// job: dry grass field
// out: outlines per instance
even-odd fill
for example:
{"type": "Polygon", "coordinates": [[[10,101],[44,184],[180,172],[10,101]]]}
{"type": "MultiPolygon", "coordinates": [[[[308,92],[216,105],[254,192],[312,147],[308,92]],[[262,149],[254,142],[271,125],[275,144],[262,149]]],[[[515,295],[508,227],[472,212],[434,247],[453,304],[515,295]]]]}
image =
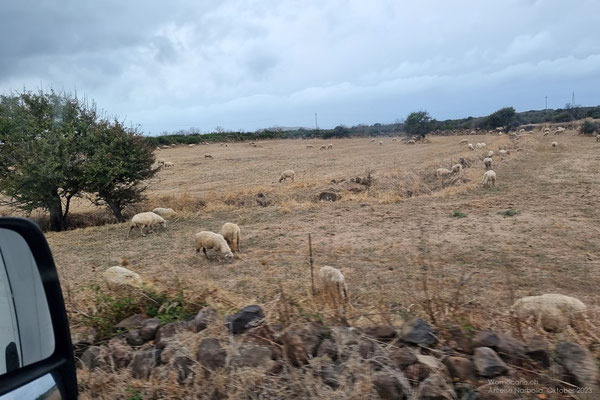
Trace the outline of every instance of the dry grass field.
{"type": "Polygon", "coordinates": [[[83,317],[94,310],[93,284],[102,285],[101,271],[126,259],[129,267],[165,292],[182,293],[190,304],[209,304],[226,314],[249,304],[261,304],[271,322],[284,324],[312,316],[334,324],[338,317],[310,295],[310,272],[308,262],[308,234],[311,234],[315,268],[330,264],[344,271],[352,303],[345,318],[353,326],[384,322],[395,324],[413,315],[422,316],[442,331],[448,322],[470,329],[490,328],[515,332],[508,311],[515,298],[556,292],[577,297],[588,305],[590,321],[600,327],[600,215],[597,208],[600,195],[600,143],[572,132],[563,135],[543,137],[538,130],[513,143],[508,137],[492,135],[468,136],[470,143],[487,142],[487,149],[471,151],[458,143],[461,137],[430,137],[430,143],[408,145],[385,138],[383,147],[366,139],[333,140],[333,150],[319,150],[324,141],[261,141],[256,148],[243,143],[176,148],[158,151],[157,157],[176,163],[175,167],[160,171],[149,185],[147,209],[160,206],[176,208],[180,216],[169,221],[169,227],[143,237],[136,231],[127,239],[128,224],[115,224],[47,234],[58,269],[74,334],[86,333],[83,317]],[[241,252],[231,265],[194,252],[193,234],[201,230],[218,231],[227,220],[241,225],[241,252]],[[511,149],[511,154],[503,158],[494,155],[494,168],[498,177],[495,188],[483,189],[479,185],[484,169],[482,159],[488,150],[511,149]],[[456,163],[461,156],[472,164],[450,183],[435,178],[435,169],[456,163]],[[370,170],[374,181],[367,191],[353,193],[340,180],[364,175],[370,170]],[[342,198],[334,203],[315,201],[321,190],[336,190],[342,198]],[[296,182],[277,183],[280,171],[295,169],[296,182]],[[262,191],[273,203],[261,208],[254,198],[262,191]],[[507,210],[519,211],[514,217],[498,213],[507,210]],[[465,214],[463,218],[452,217],[455,211],[465,214]],[[552,148],[550,142],[557,140],[560,146],[552,148]],[[209,152],[215,159],[203,158],[209,152]]]}

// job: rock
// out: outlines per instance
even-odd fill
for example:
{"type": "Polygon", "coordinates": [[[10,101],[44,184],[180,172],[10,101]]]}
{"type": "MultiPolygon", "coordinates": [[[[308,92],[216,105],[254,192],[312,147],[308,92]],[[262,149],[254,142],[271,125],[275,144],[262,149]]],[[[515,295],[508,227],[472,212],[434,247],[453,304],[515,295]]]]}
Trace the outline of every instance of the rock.
{"type": "Polygon", "coordinates": [[[146,320],[139,329],[139,334],[140,338],[144,341],[144,343],[155,339],[156,334],[160,326],[161,322],[158,318],[152,318],[146,320]]]}
{"type": "Polygon", "coordinates": [[[499,376],[509,371],[506,365],[493,349],[486,347],[479,347],[475,349],[473,358],[476,371],[481,376],[489,378],[499,376]]]}
{"type": "Polygon", "coordinates": [[[210,307],[205,307],[197,313],[194,319],[194,323],[196,332],[199,332],[207,328],[210,323],[216,321],[217,317],[217,313],[215,309],[210,307]]]}
{"type": "Polygon", "coordinates": [[[114,327],[118,329],[125,329],[127,330],[140,327],[144,322],[147,319],[141,314],[135,314],[131,316],[124,319],[115,325],[114,327]]]}
{"type": "Polygon", "coordinates": [[[150,349],[148,350],[142,350],[136,353],[133,358],[131,365],[132,377],[138,379],[147,379],[150,375],[152,371],[158,364],[160,359],[160,355],[161,351],[157,349],[150,349]]]}
{"type": "Polygon", "coordinates": [[[403,370],[410,365],[417,362],[417,358],[413,350],[407,347],[403,347],[395,350],[391,353],[391,357],[395,362],[398,367],[403,370]]]}
{"type": "Polygon", "coordinates": [[[319,201],[328,201],[332,202],[336,201],[340,199],[340,196],[334,192],[324,191],[325,192],[321,192],[318,196],[319,201]]]}
{"type": "Polygon", "coordinates": [[[441,361],[435,357],[427,355],[425,355],[417,354],[416,356],[418,362],[428,367],[433,370],[438,370],[444,367],[441,361]]]}
{"type": "Polygon", "coordinates": [[[529,340],[526,346],[526,355],[537,363],[544,368],[548,368],[550,365],[550,358],[549,345],[543,338],[539,336],[535,336],[529,340]]]}
{"type": "Polygon", "coordinates": [[[240,312],[226,317],[225,324],[228,329],[230,333],[235,334],[240,333],[250,328],[254,324],[258,322],[264,318],[264,314],[260,306],[256,305],[245,306],[240,312]]]}
{"type": "Polygon", "coordinates": [[[448,343],[450,347],[460,352],[470,354],[472,353],[472,342],[470,338],[466,334],[463,329],[457,326],[451,326],[448,330],[449,339],[448,343]]]}
{"type": "Polygon", "coordinates": [[[200,363],[202,365],[208,369],[213,370],[224,367],[226,362],[227,353],[220,345],[219,340],[214,338],[204,338],[201,342],[198,348],[197,353],[197,359],[200,363]]]}
{"type": "Polygon", "coordinates": [[[237,348],[235,353],[231,355],[230,365],[237,367],[264,367],[266,368],[270,367],[272,356],[272,350],[268,347],[247,343],[243,343],[237,348]]]}
{"type": "Polygon", "coordinates": [[[321,368],[319,375],[322,377],[323,383],[335,390],[340,386],[339,378],[337,373],[334,367],[329,364],[324,364],[321,368]]]}
{"type": "Polygon", "coordinates": [[[465,382],[473,384],[477,382],[475,375],[474,365],[468,358],[455,356],[445,358],[444,362],[451,376],[454,381],[465,382]]]}
{"type": "Polygon", "coordinates": [[[264,193],[260,192],[257,195],[256,200],[259,206],[260,205],[262,207],[267,207],[267,206],[271,205],[272,202],[270,201],[264,193]]]}
{"type": "Polygon", "coordinates": [[[192,373],[192,367],[194,363],[193,359],[187,355],[181,354],[177,354],[173,359],[173,368],[177,371],[178,381],[180,383],[184,382],[192,373]]]}
{"type": "Polygon", "coordinates": [[[569,342],[560,342],[555,349],[557,362],[565,368],[568,380],[579,387],[590,389],[594,390],[595,395],[600,393],[599,382],[599,373],[598,368],[594,359],[590,352],[585,348],[575,343],[569,342]]]}
{"type": "Polygon", "coordinates": [[[283,348],[286,355],[292,362],[293,366],[298,366],[306,364],[310,358],[317,356],[317,350],[320,344],[326,336],[330,334],[329,330],[318,324],[313,323],[304,326],[300,329],[292,327],[287,329],[280,337],[283,348]]]}
{"type": "Polygon", "coordinates": [[[407,400],[411,398],[412,394],[411,388],[406,378],[400,373],[381,373],[381,372],[374,375],[373,380],[373,384],[381,399],[386,400],[407,400]]]}
{"type": "Polygon", "coordinates": [[[431,369],[430,367],[424,364],[418,362],[408,366],[404,371],[404,373],[409,382],[420,382],[426,379],[430,375],[431,369]]]}
{"type": "Polygon", "coordinates": [[[125,286],[139,288],[143,288],[143,282],[140,275],[126,268],[119,266],[114,266],[109,268],[102,273],[103,278],[109,287],[114,287],[125,286]]]}
{"type": "Polygon", "coordinates": [[[174,336],[182,332],[187,331],[194,331],[194,325],[188,321],[180,321],[166,324],[158,328],[155,338],[155,345],[158,349],[162,349],[166,346],[169,341],[174,339],[174,336]]]}
{"type": "Polygon", "coordinates": [[[304,348],[307,354],[313,357],[317,355],[317,350],[324,338],[330,334],[330,331],[322,325],[314,323],[312,323],[302,327],[302,328],[299,332],[301,336],[302,340],[304,344],[304,348]]]}
{"type": "Polygon", "coordinates": [[[81,359],[82,356],[85,351],[91,346],[91,342],[82,340],[82,341],[75,342],[74,341],[72,346],[73,350],[74,357],[77,359],[81,359]]]}
{"type": "Polygon", "coordinates": [[[127,332],[126,339],[127,343],[132,346],[140,346],[146,342],[141,338],[141,336],[139,330],[140,329],[134,329],[127,332]]]}
{"type": "Polygon", "coordinates": [[[338,358],[338,349],[335,343],[330,339],[326,339],[322,341],[317,350],[317,357],[328,356],[332,361],[336,361],[338,358]]]}
{"type": "Polygon", "coordinates": [[[278,359],[282,357],[281,342],[276,337],[281,328],[277,326],[267,325],[262,325],[257,327],[249,329],[241,339],[242,341],[256,344],[268,347],[272,350],[272,359],[278,359]]]}
{"type": "Polygon", "coordinates": [[[418,390],[418,399],[423,400],[454,400],[456,396],[452,388],[445,380],[442,375],[436,374],[431,376],[426,379],[419,385],[418,390]]]}
{"type": "Polygon", "coordinates": [[[401,338],[406,342],[421,345],[430,346],[437,343],[437,339],[431,327],[427,322],[420,318],[416,318],[403,324],[401,334],[401,338]]]}
{"type": "Polygon", "coordinates": [[[497,334],[493,332],[488,330],[484,330],[477,333],[473,339],[472,344],[473,348],[482,347],[490,347],[488,348],[496,349],[500,340],[497,334]]]}
{"type": "Polygon", "coordinates": [[[92,370],[98,367],[105,365],[104,354],[104,349],[100,346],[89,346],[83,353],[81,359],[81,363],[88,369],[92,370]]]}
{"type": "Polygon", "coordinates": [[[458,383],[460,384],[455,384],[454,389],[457,396],[457,400],[480,400],[480,396],[478,392],[475,391],[472,385],[464,383],[458,383]]]}
{"type": "Polygon", "coordinates": [[[507,334],[498,334],[498,338],[499,340],[497,345],[496,350],[502,359],[509,363],[517,363],[524,360],[526,358],[524,345],[518,340],[507,334]]]}
{"type": "Polygon", "coordinates": [[[376,343],[374,341],[365,339],[360,342],[358,350],[360,355],[362,359],[372,359],[376,352],[378,347],[376,343]]]}
{"type": "Polygon", "coordinates": [[[304,344],[301,337],[298,333],[292,331],[288,331],[282,336],[283,350],[285,355],[293,366],[299,367],[308,363],[308,355],[304,348],[304,344]]]}
{"type": "Polygon", "coordinates": [[[115,369],[127,368],[133,357],[133,352],[131,348],[125,344],[122,340],[117,339],[113,339],[108,343],[107,350],[108,348],[109,357],[112,359],[115,369]]]}
{"type": "Polygon", "coordinates": [[[375,325],[377,326],[372,326],[364,329],[362,332],[364,335],[372,337],[380,341],[387,342],[393,340],[397,335],[395,330],[392,326],[386,325],[375,325]]]}

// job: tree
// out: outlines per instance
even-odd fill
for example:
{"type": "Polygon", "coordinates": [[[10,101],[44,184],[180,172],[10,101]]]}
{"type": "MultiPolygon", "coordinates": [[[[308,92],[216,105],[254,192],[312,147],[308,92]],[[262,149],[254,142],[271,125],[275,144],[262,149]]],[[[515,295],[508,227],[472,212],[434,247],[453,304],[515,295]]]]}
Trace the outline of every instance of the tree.
{"type": "Polygon", "coordinates": [[[419,111],[417,112],[413,112],[409,114],[404,123],[404,128],[409,134],[418,136],[423,137],[432,130],[431,124],[432,120],[428,112],[424,111],[419,111]]]}
{"type": "Polygon", "coordinates": [[[516,118],[516,110],[512,107],[505,107],[489,115],[484,121],[483,125],[489,128],[493,128],[500,127],[507,128],[513,125],[516,118]]]}
{"type": "Polygon", "coordinates": [[[102,120],[97,123],[94,134],[89,136],[86,141],[85,186],[86,192],[91,193],[93,203],[100,206],[105,205],[111,210],[119,222],[124,222],[123,211],[126,206],[137,203],[144,200],[143,192],[147,188],[140,183],[155,175],[158,169],[153,169],[154,156],[152,152],[152,148],[135,129],[128,129],[124,127],[123,123],[115,119],[114,121],[102,120]]]}

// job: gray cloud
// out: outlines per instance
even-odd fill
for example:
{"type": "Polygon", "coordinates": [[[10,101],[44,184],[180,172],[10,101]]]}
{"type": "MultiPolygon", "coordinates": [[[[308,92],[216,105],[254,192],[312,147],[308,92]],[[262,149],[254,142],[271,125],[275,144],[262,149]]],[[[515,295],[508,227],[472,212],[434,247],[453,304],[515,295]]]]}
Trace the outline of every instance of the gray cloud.
{"type": "Polygon", "coordinates": [[[213,5],[184,0],[168,2],[148,1],[57,2],[52,1],[4,1],[0,18],[0,91],[53,86],[86,94],[111,114],[123,115],[149,133],[192,127],[210,130],[219,125],[229,129],[250,130],[271,125],[312,126],[317,111],[321,127],[392,121],[418,109],[427,109],[437,119],[487,114],[508,104],[522,110],[542,107],[546,94],[552,107],[563,107],[575,90],[578,104],[598,104],[600,54],[599,29],[594,18],[600,10],[598,1],[567,2],[556,0],[520,1],[434,1],[409,3],[386,0],[373,1],[301,1],[263,2],[248,0],[224,0],[213,5]]]}

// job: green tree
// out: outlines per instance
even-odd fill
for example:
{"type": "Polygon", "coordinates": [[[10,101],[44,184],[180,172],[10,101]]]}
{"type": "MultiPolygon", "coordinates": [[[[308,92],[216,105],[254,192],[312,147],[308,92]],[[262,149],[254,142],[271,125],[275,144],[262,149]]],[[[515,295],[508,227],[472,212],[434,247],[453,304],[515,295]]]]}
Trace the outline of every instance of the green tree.
{"type": "Polygon", "coordinates": [[[417,112],[413,112],[409,114],[404,123],[404,128],[407,133],[423,137],[432,130],[432,120],[428,112],[424,111],[419,111],[417,112]]]}
{"type": "Polygon", "coordinates": [[[502,127],[507,128],[513,126],[516,119],[516,110],[512,107],[505,107],[489,115],[484,121],[484,126],[491,128],[502,127]]]}

